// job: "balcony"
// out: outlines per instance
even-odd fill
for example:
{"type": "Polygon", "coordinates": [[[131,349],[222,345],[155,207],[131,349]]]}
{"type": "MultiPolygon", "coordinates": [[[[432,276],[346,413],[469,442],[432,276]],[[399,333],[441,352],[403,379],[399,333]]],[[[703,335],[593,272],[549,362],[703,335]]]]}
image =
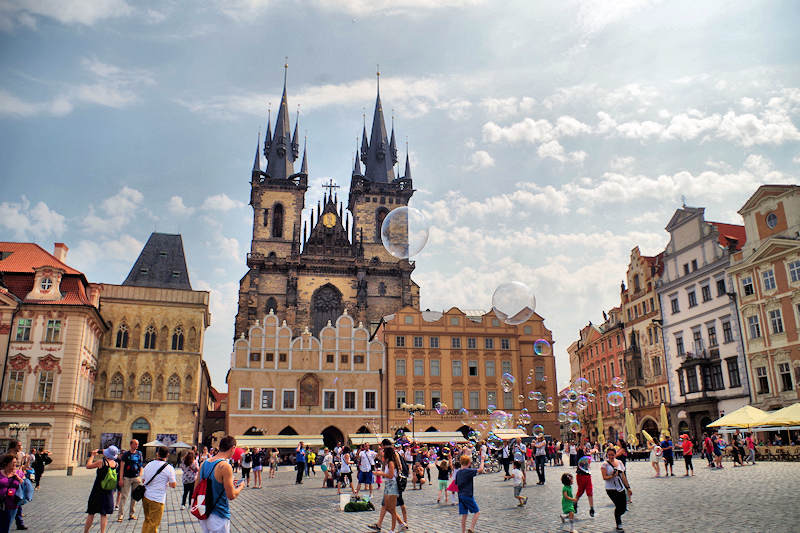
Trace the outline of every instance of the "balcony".
{"type": "Polygon", "coordinates": [[[626,361],[636,359],[641,359],[641,352],[638,346],[634,345],[629,347],[625,349],[623,353],[626,361]]]}

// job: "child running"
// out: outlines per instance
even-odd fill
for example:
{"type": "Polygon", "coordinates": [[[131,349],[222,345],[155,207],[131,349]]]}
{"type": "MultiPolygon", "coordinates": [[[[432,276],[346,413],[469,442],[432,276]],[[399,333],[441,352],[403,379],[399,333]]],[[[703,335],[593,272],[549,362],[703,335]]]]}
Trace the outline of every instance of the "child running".
{"type": "Polygon", "coordinates": [[[461,533],[474,533],[480,512],[474,497],[473,490],[473,480],[476,475],[484,473],[484,462],[482,459],[478,469],[471,468],[472,458],[470,455],[461,455],[460,460],[461,467],[454,478],[458,489],[459,505],[459,513],[461,516],[461,533]],[[473,513],[473,516],[470,529],[466,529],[467,514],[473,513]]]}
{"type": "Polygon", "coordinates": [[[561,478],[562,484],[562,509],[563,515],[559,515],[563,525],[568,518],[570,525],[569,531],[573,531],[574,511],[576,500],[578,499],[573,497],[572,489],[573,477],[570,473],[564,473],[561,478]]]}
{"type": "Polygon", "coordinates": [[[442,493],[444,496],[445,504],[448,504],[448,499],[449,495],[447,489],[449,482],[449,476],[452,470],[450,463],[447,459],[443,459],[438,463],[436,465],[438,472],[437,481],[438,479],[438,487],[439,495],[438,493],[437,503],[441,503],[442,493]]]}
{"type": "Polygon", "coordinates": [[[513,468],[510,473],[513,479],[514,497],[519,500],[518,506],[521,507],[527,503],[528,498],[521,495],[522,488],[526,485],[526,475],[524,470],[522,461],[515,460],[513,464],[513,468]]]}
{"type": "Polygon", "coordinates": [[[575,512],[577,512],[577,503],[581,496],[585,493],[588,499],[590,507],[589,513],[590,517],[595,517],[595,511],[593,507],[593,487],[590,469],[591,461],[591,456],[587,455],[582,457],[578,460],[577,473],[576,471],[577,485],[578,489],[575,500],[575,512]]]}

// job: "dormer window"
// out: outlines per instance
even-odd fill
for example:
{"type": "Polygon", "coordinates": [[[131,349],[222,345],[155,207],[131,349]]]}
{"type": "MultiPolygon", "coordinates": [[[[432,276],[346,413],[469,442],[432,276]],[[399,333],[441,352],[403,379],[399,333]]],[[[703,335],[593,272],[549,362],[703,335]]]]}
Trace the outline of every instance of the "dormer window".
{"type": "Polygon", "coordinates": [[[172,271],[172,277],[174,278],[178,278],[180,275],[180,271],[172,271]]]}
{"type": "Polygon", "coordinates": [[[41,280],[40,285],[41,290],[46,292],[47,291],[53,286],[53,283],[51,279],[47,277],[46,277],[41,280]]]}
{"type": "Polygon", "coordinates": [[[160,251],[159,254],[161,258],[166,258],[167,256],[167,252],[165,251],[160,251]]]}
{"type": "Polygon", "coordinates": [[[146,275],[148,274],[149,270],[148,268],[141,268],[140,271],[141,274],[146,275]]]}

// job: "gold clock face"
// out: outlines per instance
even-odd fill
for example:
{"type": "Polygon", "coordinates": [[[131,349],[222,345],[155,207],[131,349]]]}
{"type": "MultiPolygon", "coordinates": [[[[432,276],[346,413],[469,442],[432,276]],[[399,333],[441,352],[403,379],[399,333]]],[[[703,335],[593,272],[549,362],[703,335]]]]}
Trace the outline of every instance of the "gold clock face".
{"type": "Polygon", "coordinates": [[[323,225],[329,228],[333,227],[335,225],[336,221],[337,218],[335,214],[331,213],[327,213],[323,215],[322,220],[323,225]]]}

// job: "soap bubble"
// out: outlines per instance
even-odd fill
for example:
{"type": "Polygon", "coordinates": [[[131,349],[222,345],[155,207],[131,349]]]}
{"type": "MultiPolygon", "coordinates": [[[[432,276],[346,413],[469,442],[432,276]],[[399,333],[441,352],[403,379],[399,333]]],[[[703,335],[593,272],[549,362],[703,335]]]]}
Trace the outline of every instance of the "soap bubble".
{"type": "Polygon", "coordinates": [[[481,435],[478,431],[472,430],[467,435],[469,441],[475,442],[479,440],[481,435]]]}
{"type": "Polygon", "coordinates": [[[618,376],[616,376],[612,378],[611,383],[612,387],[619,389],[623,388],[625,383],[623,379],[618,376]]]}
{"type": "Polygon", "coordinates": [[[545,408],[546,412],[550,413],[554,411],[554,405],[552,401],[547,401],[546,404],[545,408]]]}
{"type": "Polygon", "coordinates": [[[543,398],[543,394],[539,391],[533,391],[534,397],[537,401],[542,399],[543,398]]]}
{"type": "Polygon", "coordinates": [[[566,423],[568,419],[567,416],[566,412],[562,411],[561,410],[558,414],[558,419],[560,423],[566,423]]]}
{"type": "Polygon", "coordinates": [[[531,423],[531,415],[528,413],[521,413],[518,420],[520,424],[525,425],[527,425],[531,423]]]}
{"type": "Polygon", "coordinates": [[[612,406],[617,407],[621,406],[624,402],[624,395],[619,391],[613,391],[607,394],[607,400],[608,404],[612,406]]]}
{"type": "Polygon", "coordinates": [[[484,431],[488,428],[488,425],[486,421],[481,421],[478,425],[481,430],[484,431]]]}
{"type": "Polygon", "coordinates": [[[569,430],[574,433],[576,433],[580,432],[581,428],[581,423],[577,420],[575,420],[569,423],[569,430]]]}
{"type": "Polygon", "coordinates": [[[570,406],[570,402],[568,398],[561,398],[559,401],[559,406],[560,410],[564,411],[568,410],[570,406]]]}
{"type": "Polygon", "coordinates": [[[435,411],[440,415],[444,415],[447,411],[447,406],[445,403],[441,402],[437,402],[435,405],[435,411]]]}
{"type": "Polygon", "coordinates": [[[591,456],[582,456],[578,461],[578,468],[586,472],[589,472],[591,464],[591,456]]]}
{"type": "Polygon", "coordinates": [[[517,398],[520,403],[524,402],[525,398],[526,397],[522,394],[519,394],[517,398]]]}
{"type": "Polygon", "coordinates": [[[583,410],[587,408],[589,403],[587,397],[584,395],[579,395],[576,401],[576,405],[579,410],[583,410]]]}
{"type": "Polygon", "coordinates": [[[547,340],[543,339],[539,339],[534,342],[533,350],[535,354],[539,356],[545,356],[551,354],[551,345],[547,340]]]}
{"type": "Polygon", "coordinates": [[[567,414],[567,418],[570,422],[578,420],[578,415],[576,412],[572,411],[568,411],[567,414]]]}
{"type": "Polygon", "coordinates": [[[526,321],[533,315],[536,303],[534,293],[528,286],[521,282],[515,281],[511,281],[498,286],[492,297],[492,310],[499,319],[505,323],[511,325],[515,325],[520,324],[526,321]]]}
{"type": "Polygon", "coordinates": [[[538,409],[541,411],[546,409],[546,402],[543,400],[539,400],[538,404],[537,405],[538,409]]]}
{"type": "Polygon", "coordinates": [[[592,392],[587,392],[585,395],[586,399],[590,402],[594,402],[595,398],[595,394],[592,392]]]}
{"type": "Polygon", "coordinates": [[[571,389],[567,391],[566,395],[567,399],[571,402],[575,402],[578,398],[578,394],[575,390],[571,389]]]}
{"type": "Polygon", "coordinates": [[[506,429],[513,420],[513,415],[501,410],[495,410],[490,416],[490,420],[494,429],[506,429]]]}
{"type": "Polygon", "coordinates": [[[532,430],[534,435],[538,436],[544,434],[544,429],[543,425],[539,424],[537,424],[533,426],[532,430]]]}
{"type": "Polygon", "coordinates": [[[582,377],[578,377],[574,383],[574,389],[580,394],[585,394],[589,386],[589,382],[586,378],[582,377]]]}
{"type": "Polygon", "coordinates": [[[413,207],[404,206],[391,210],[385,218],[381,226],[381,239],[385,249],[393,256],[402,260],[417,255],[426,245],[429,235],[429,224],[423,212],[413,207]]]}
{"type": "Polygon", "coordinates": [[[535,392],[537,391],[529,391],[528,395],[528,399],[532,401],[536,399],[535,392]]]}
{"type": "Polygon", "coordinates": [[[528,375],[526,378],[526,384],[531,385],[533,381],[533,379],[532,375],[528,375]]]}
{"type": "Polygon", "coordinates": [[[503,440],[492,432],[491,431],[487,437],[487,445],[490,449],[494,450],[498,450],[502,448],[504,444],[503,440]]]}
{"type": "Polygon", "coordinates": [[[515,383],[515,379],[513,375],[509,373],[503,373],[501,380],[501,386],[504,392],[511,392],[515,383]]]}
{"type": "Polygon", "coordinates": [[[487,407],[487,411],[490,415],[491,414],[496,410],[496,406],[493,404],[489,404],[487,407]]]}

